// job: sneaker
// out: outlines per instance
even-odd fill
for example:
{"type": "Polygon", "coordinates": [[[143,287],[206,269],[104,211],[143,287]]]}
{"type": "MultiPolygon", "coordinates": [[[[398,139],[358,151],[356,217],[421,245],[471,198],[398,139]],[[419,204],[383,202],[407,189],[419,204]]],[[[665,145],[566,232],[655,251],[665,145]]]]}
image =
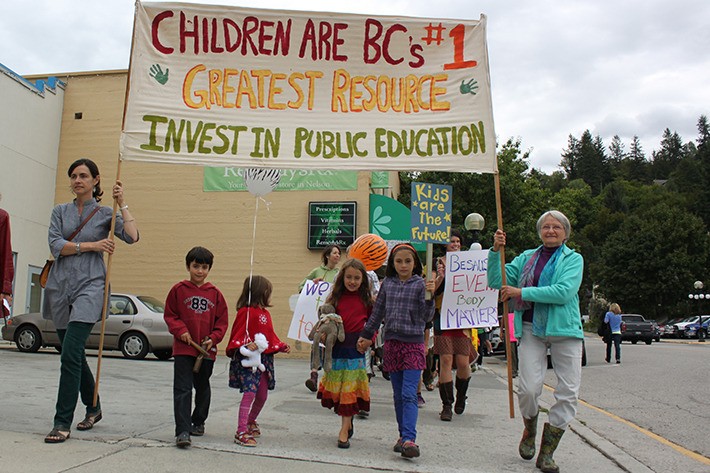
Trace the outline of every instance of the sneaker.
{"type": "Polygon", "coordinates": [[[422,393],[417,393],[417,402],[418,408],[423,408],[425,405],[425,401],[421,394],[422,393]]]}
{"type": "Polygon", "coordinates": [[[621,363],[621,360],[616,360],[616,363],[619,364],[621,363]]]}
{"type": "Polygon", "coordinates": [[[418,446],[414,442],[410,441],[406,441],[402,443],[402,449],[401,456],[408,458],[415,458],[420,456],[420,450],[418,446]]]}
{"type": "Polygon", "coordinates": [[[190,431],[190,435],[193,436],[203,436],[205,432],[205,426],[204,424],[198,425],[192,424],[191,430],[190,431]]]}
{"type": "Polygon", "coordinates": [[[176,446],[180,448],[186,448],[190,446],[191,446],[191,441],[189,432],[181,432],[176,438],[176,446]]]}
{"type": "Polygon", "coordinates": [[[368,418],[369,416],[369,412],[364,410],[360,410],[357,415],[358,418],[363,419],[368,418]]]}
{"type": "Polygon", "coordinates": [[[318,388],[318,373],[316,372],[311,372],[310,378],[305,381],[305,384],[308,389],[313,392],[316,392],[318,388]]]}
{"type": "Polygon", "coordinates": [[[393,451],[396,453],[402,453],[402,448],[403,442],[401,436],[397,441],[393,448],[393,451]]]}

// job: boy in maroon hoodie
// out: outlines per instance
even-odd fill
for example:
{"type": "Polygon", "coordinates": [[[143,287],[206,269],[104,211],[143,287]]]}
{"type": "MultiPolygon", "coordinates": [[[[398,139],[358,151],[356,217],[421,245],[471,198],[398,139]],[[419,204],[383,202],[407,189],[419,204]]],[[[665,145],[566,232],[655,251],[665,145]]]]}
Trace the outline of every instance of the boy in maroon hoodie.
{"type": "Polygon", "coordinates": [[[228,326],[228,308],[222,293],[213,285],[205,281],[213,263],[213,254],[204,247],[193,247],[186,256],[186,266],[191,279],[174,284],[166,299],[164,317],[170,332],[175,338],[173,345],[174,365],[174,382],[173,387],[174,413],[176,425],[176,446],[185,448],[191,445],[191,435],[200,436],[205,432],[204,422],[208,416],[211,397],[210,378],[217,352],[216,346],[222,339],[228,326]],[[193,373],[193,368],[199,352],[189,344],[193,341],[200,344],[210,354],[210,358],[205,357],[198,372],[193,373]],[[195,407],[191,414],[193,385],[195,389],[195,407]]]}

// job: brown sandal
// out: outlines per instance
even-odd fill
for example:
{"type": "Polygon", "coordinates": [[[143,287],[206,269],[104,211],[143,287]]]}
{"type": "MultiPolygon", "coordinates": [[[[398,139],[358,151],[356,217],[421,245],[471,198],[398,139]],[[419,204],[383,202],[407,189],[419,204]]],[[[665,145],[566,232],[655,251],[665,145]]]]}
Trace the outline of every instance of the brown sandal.
{"type": "Polygon", "coordinates": [[[87,414],[83,420],[77,424],[77,429],[83,431],[92,429],[95,424],[102,420],[102,413],[103,412],[99,411],[93,414],[87,414]]]}
{"type": "Polygon", "coordinates": [[[57,428],[53,428],[47,435],[44,439],[45,443],[62,443],[70,438],[70,431],[66,431],[66,435],[61,431],[57,428]]]}
{"type": "Polygon", "coordinates": [[[247,447],[256,447],[257,443],[254,437],[245,432],[237,432],[234,439],[235,443],[247,447]]]}
{"type": "Polygon", "coordinates": [[[259,426],[257,422],[249,422],[247,426],[247,433],[252,436],[252,437],[257,438],[261,436],[261,434],[259,426]]]}

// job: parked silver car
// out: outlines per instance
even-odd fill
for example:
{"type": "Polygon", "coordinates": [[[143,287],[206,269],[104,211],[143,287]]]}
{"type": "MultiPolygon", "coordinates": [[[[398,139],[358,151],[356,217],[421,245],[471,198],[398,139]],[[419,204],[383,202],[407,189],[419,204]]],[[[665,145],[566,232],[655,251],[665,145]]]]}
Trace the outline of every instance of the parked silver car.
{"type": "MultiPolygon", "coordinates": [[[[143,359],[151,350],[158,359],[167,360],[172,356],[173,339],[163,318],[164,303],[152,297],[113,293],[110,298],[105,327],[104,350],[121,350],[125,357],[131,359],[143,359]]],[[[60,350],[60,343],[53,321],[43,319],[41,313],[29,313],[10,317],[2,328],[2,339],[14,342],[21,352],[36,352],[42,347],[54,347],[60,350]]],[[[87,348],[97,349],[99,345],[101,325],[100,321],[94,327],[86,345],[87,348]]]]}

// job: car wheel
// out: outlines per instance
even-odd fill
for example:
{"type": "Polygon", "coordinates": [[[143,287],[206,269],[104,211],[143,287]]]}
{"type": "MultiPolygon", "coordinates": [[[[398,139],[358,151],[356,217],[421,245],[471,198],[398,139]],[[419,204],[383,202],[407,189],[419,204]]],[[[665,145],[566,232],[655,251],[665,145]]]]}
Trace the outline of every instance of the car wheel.
{"type": "Polygon", "coordinates": [[[166,350],[155,350],[153,353],[155,357],[162,361],[164,361],[169,360],[172,356],[172,349],[168,349],[166,350]]]}
{"type": "Polygon", "coordinates": [[[631,340],[632,345],[633,344],[637,344],[638,342],[638,340],[634,339],[635,340],[631,340]]]}
{"type": "Polygon", "coordinates": [[[651,338],[645,340],[645,344],[650,345],[652,344],[653,340],[654,339],[649,339],[651,338]]]}
{"type": "Polygon", "coordinates": [[[145,358],[149,351],[149,344],[147,338],[142,334],[138,332],[129,332],[123,336],[120,343],[120,348],[125,358],[132,359],[141,359],[145,358]]]}
{"type": "Polygon", "coordinates": [[[42,344],[41,334],[37,328],[31,325],[20,326],[15,335],[15,342],[19,351],[24,352],[37,352],[42,344]]]}
{"type": "Polygon", "coordinates": [[[698,338],[699,340],[703,340],[707,338],[707,335],[705,330],[699,330],[698,333],[698,338]]]}

